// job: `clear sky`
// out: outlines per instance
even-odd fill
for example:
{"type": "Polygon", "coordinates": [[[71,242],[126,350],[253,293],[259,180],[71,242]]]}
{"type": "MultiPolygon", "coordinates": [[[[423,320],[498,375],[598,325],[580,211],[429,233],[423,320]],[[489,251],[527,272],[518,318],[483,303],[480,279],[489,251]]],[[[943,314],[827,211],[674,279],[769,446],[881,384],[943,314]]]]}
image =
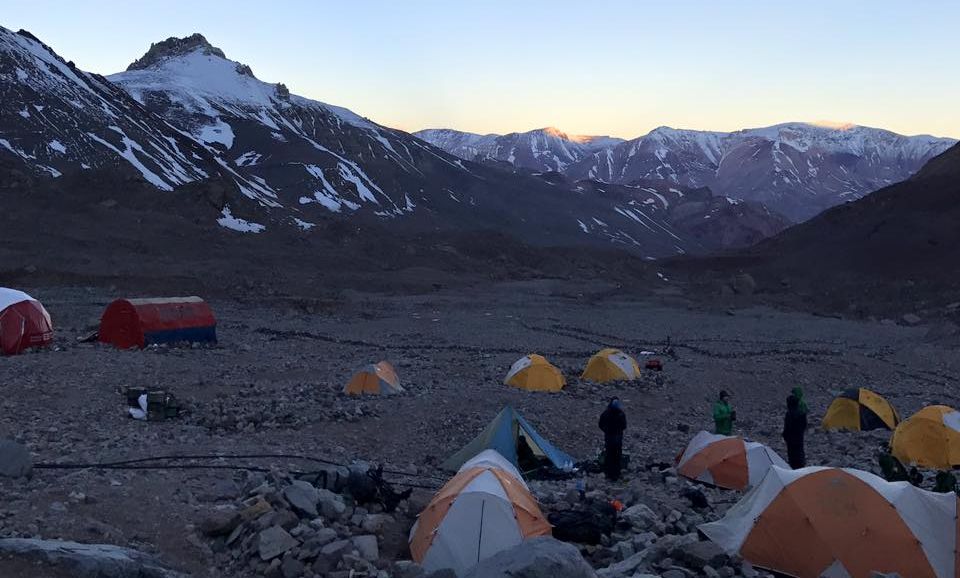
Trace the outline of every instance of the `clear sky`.
{"type": "Polygon", "coordinates": [[[349,108],[380,123],[408,130],[443,126],[476,132],[512,132],[554,125],[572,134],[608,134],[632,138],[660,125],[725,131],[792,121],[832,120],[887,128],[902,133],[960,137],[960,69],[957,40],[960,34],[960,0],[755,0],[576,0],[354,0],[350,1],[188,0],[0,0],[0,26],[30,31],[83,69],[106,74],[122,70],[157,40],[201,32],[232,59],[251,65],[259,79],[285,83],[294,93],[349,108]]]}

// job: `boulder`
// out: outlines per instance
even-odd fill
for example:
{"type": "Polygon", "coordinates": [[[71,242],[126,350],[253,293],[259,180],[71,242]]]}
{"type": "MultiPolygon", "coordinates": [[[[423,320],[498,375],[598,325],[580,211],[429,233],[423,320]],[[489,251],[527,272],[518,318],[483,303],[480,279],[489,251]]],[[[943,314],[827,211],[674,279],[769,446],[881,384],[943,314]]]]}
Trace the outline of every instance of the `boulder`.
{"type": "Polygon", "coordinates": [[[280,568],[283,578],[299,578],[303,576],[306,570],[305,565],[294,557],[288,555],[283,560],[280,568]]]}
{"type": "Polygon", "coordinates": [[[912,325],[917,325],[921,323],[922,319],[916,314],[909,313],[902,316],[901,319],[904,324],[914,326],[912,325]]]}
{"type": "Polygon", "coordinates": [[[269,561],[286,552],[300,543],[285,530],[279,526],[272,526],[260,532],[258,540],[258,552],[262,561],[269,561]]]}
{"type": "Polygon", "coordinates": [[[595,578],[596,574],[591,567],[583,558],[576,546],[558,541],[550,537],[538,537],[526,541],[483,560],[466,574],[465,578],[595,578]]]}
{"type": "Polygon", "coordinates": [[[690,569],[699,570],[706,566],[710,566],[716,568],[724,565],[729,562],[729,557],[719,546],[712,542],[708,541],[701,541],[699,542],[690,543],[680,545],[670,551],[670,556],[679,563],[690,569]]]}
{"type": "Polygon", "coordinates": [[[324,489],[317,489],[317,496],[318,508],[323,517],[330,520],[340,520],[346,513],[347,508],[343,498],[339,495],[324,489]]]}
{"type": "Polygon", "coordinates": [[[214,537],[224,535],[229,535],[242,521],[240,515],[236,510],[215,510],[208,513],[199,526],[200,531],[205,535],[209,537],[214,537]]]}
{"type": "Polygon", "coordinates": [[[659,516],[650,508],[644,504],[636,504],[621,512],[621,518],[627,521],[636,531],[644,531],[649,529],[659,520],[659,516]]]}
{"type": "Polygon", "coordinates": [[[305,516],[311,518],[316,518],[319,514],[317,508],[318,496],[318,492],[316,488],[308,482],[300,480],[294,480],[291,484],[285,488],[283,492],[286,499],[296,511],[305,516]]]}
{"type": "Polygon", "coordinates": [[[377,537],[374,535],[363,535],[353,537],[351,541],[354,547],[363,559],[372,562],[378,560],[379,556],[379,551],[377,537]]]}
{"type": "Polygon", "coordinates": [[[33,465],[31,456],[25,446],[11,440],[0,440],[0,477],[6,477],[17,478],[31,475],[33,465]]]}
{"type": "Polygon", "coordinates": [[[425,575],[423,568],[416,563],[410,560],[396,561],[393,566],[394,570],[393,575],[397,578],[423,578],[425,575]]]}
{"type": "Polygon", "coordinates": [[[360,525],[361,529],[366,532],[379,535],[383,532],[384,528],[394,521],[394,518],[388,514],[366,514],[362,519],[360,525]]]}
{"type": "Polygon", "coordinates": [[[338,540],[325,545],[321,550],[312,567],[313,571],[318,574],[325,575],[336,568],[341,559],[353,549],[353,545],[350,540],[338,540]]]}
{"type": "Polygon", "coordinates": [[[164,567],[158,560],[151,556],[137,551],[112,545],[100,544],[85,544],[67,541],[11,538],[0,540],[0,557],[7,558],[14,556],[35,560],[63,568],[69,576],[77,578],[98,578],[102,576],[108,576],[112,578],[186,578],[184,575],[164,567]]]}
{"type": "Polygon", "coordinates": [[[597,571],[597,576],[604,578],[620,578],[626,576],[631,576],[639,569],[646,568],[651,559],[651,550],[645,549],[621,561],[601,569],[597,571]]]}
{"type": "Polygon", "coordinates": [[[740,273],[734,277],[732,285],[735,292],[740,295],[753,295],[757,288],[757,284],[754,278],[749,273],[740,273]]]}

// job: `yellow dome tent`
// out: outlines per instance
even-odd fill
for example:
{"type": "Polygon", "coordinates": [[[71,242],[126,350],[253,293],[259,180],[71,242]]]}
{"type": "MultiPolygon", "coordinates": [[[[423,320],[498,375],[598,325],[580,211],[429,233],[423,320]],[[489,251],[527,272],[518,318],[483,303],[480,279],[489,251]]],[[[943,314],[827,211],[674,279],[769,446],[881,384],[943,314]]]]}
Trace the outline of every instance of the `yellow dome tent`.
{"type": "Polygon", "coordinates": [[[603,383],[611,381],[630,380],[637,379],[640,375],[640,369],[635,359],[619,350],[608,348],[600,351],[590,359],[581,375],[581,379],[588,380],[598,383],[603,383]]]}
{"type": "Polygon", "coordinates": [[[960,412],[948,406],[934,405],[922,409],[900,424],[894,432],[891,442],[892,454],[905,464],[914,464],[919,466],[940,469],[947,469],[960,465],[960,412]]]}
{"type": "Polygon", "coordinates": [[[361,395],[366,394],[381,395],[388,395],[403,392],[399,379],[395,370],[389,362],[383,361],[369,366],[356,373],[343,390],[347,395],[361,395]]]}
{"type": "Polygon", "coordinates": [[[504,384],[531,391],[544,391],[553,392],[560,391],[565,385],[565,379],[560,370],[551,364],[542,356],[535,354],[530,354],[520,359],[514,363],[504,380],[504,384]]]}
{"type": "Polygon", "coordinates": [[[846,390],[835,398],[829,407],[822,421],[822,427],[826,430],[839,430],[862,431],[877,429],[895,429],[901,420],[896,410],[885,398],[874,392],[864,388],[846,390]]]}

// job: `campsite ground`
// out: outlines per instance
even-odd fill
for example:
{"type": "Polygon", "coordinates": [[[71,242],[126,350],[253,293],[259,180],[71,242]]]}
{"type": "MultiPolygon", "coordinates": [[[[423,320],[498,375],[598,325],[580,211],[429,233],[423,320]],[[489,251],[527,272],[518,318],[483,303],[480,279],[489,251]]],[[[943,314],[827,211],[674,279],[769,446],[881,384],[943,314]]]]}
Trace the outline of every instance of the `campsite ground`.
{"type": "MultiPolygon", "coordinates": [[[[396,295],[343,292],[322,301],[279,297],[212,300],[221,343],[214,348],[119,351],[75,340],[93,327],[113,294],[108,289],[54,288],[29,291],[44,302],[58,326],[54,349],[0,360],[0,438],[12,437],[26,444],[37,462],[95,462],[174,454],[299,453],[342,461],[361,459],[419,473],[423,485],[436,484],[437,464],[472,438],[506,403],[514,406],[559,447],[579,458],[592,458],[601,443],[595,420],[612,394],[623,398],[629,421],[626,449],[635,464],[670,461],[698,429],[710,427],[709,406],[719,388],[732,392],[741,431],[784,452],[779,433],[785,396],[795,384],[805,388],[815,423],[837,390],[864,385],[883,393],[906,415],[928,403],[958,404],[954,377],[960,369],[960,352],[924,343],[925,328],[836,319],[778,310],[744,301],[706,307],[686,300],[668,288],[639,297],[607,283],[539,280],[396,295]],[[580,382],[577,376],[590,355],[603,346],[618,347],[643,359],[642,351],[661,352],[668,337],[677,358],[662,356],[666,368],[635,383],[601,386],[580,382]],[[569,376],[565,392],[533,395],[500,384],[510,363],[529,351],[544,354],[569,376]],[[408,392],[400,397],[356,400],[343,397],[338,391],[356,368],[381,358],[393,361],[408,392]],[[129,386],[160,387],[175,393],[191,410],[186,416],[166,422],[140,422],[127,418],[121,390],[129,386]]],[[[197,576],[221,576],[207,542],[192,529],[212,506],[235,502],[249,478],[244,472],[190,470],[138,471],[37,469],[30,480],[0,479],[0,536],[37,536],[119,544],[159,554],[165,561],[197,576]]],[[[882,436],[813,433],[808,436],[809,462],[874,469],[873,451],[882,436]]],[[[310,463],[269,459],[259,464],[309,470],[310,463]]],[[[406,558],[401,538],[383,546],[387,556],[406,558]]],[[[0,575],[26,571],[9,561],[0,560],[0,575]]]]}

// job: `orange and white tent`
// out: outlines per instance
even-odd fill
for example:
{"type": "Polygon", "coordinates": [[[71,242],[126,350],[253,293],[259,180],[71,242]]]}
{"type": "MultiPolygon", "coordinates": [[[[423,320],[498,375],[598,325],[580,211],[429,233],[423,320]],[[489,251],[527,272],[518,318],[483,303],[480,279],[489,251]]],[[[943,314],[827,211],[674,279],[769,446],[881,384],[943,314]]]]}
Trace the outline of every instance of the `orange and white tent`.
{"type": "Polygon", "coordinates": [[[397,373],[389,362],[383,361],[366,367],[355,374],[342,391],[350,395],[372,394],[377,395],[388,395],[403,392],[397,373]]]}
{"type": "Polygon", "coordinates": [[[787,468],[788,464],[772,449],[760,443],[747,441],[741,437],[725,436],[701,431],[690,442],[677,461],[677,473],[687,478],[727,489],[743,490],[756,486],[772,466],[787,468]]]}
{"type": "Polygon", "coordinates": [[[566,383],[562,372],[545,358],[537,354],[529,354],[516,361],[510,369],[504,380],[505,384],[531,391],[543,391],[556,392],[561,390],[566,383]]]}
{"type": "Polygon", "coordinates": [[[731,555],[738,555],[755,566],[798,578],[869,578],[873,572],[892,573],[909,578],[954,578],[958,576],[957,549],[958,543],[957,512],[958,498],[954,493],[940,494],[924,491],[905,482],[890,483],[870,473],[852,469],[810,467],[798,470],[772,468],[762,482],[729,510],[721,520],[699,526],[700,531],[731,555]]]}
{"type": "Polygon", "coordinates": [[[420,515],[411,532],[409,541],[412,558],[429,573],[447,568],[462,576],[480,561],[532,537],[550,535],[551,528],[533,496],[513,465],[494,450],[485,450],[464,464],[456,475],[440,489],[420,515]]]}

